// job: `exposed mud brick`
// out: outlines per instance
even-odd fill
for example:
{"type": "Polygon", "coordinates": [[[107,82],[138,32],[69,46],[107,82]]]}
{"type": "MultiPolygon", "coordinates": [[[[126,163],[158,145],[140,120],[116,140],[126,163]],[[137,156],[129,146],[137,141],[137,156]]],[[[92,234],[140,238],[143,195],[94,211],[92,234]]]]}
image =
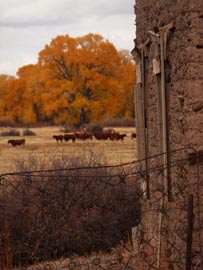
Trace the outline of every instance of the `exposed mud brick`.
{"type": "Polygon", "coordinates": [[[195,102],[192,106],[192,109],[194,112],[198,112],[202,110],[203,108],[203,101],[199,101],[195,102]]]}
{"type": "MultiPolygon", "coordinates": [[[[165,159],[160,158],[155,162],[150,160],[144,165],[146,169],[157,163],[164,163],[165,169],[174,155],[169,151],[188,148],[190,153],[185,154],[184,158],[186,165],[178,165],[176,169],[170,164],[168,171],[163,168],[164,176],[160,176],[161,172],[151,173],[149,186],[151,193],[150,199],[143,204],[143,218],[142,229],[144,242],[149,244],[145,251],[146,256],[143,260],[148,262],[149,269],[162,269],[166,270],[193,269],[202,270],[201,253],[201,245],[198,246],[199,237],[202,233],[203,214],[198,212],[203,205],[203,171],[202,164],[203,142],[203,0],[135,0],[136,30],[135,47],[139,49],[143,58],[139,59],[143,67],[140,87],[142,94],[141,105],[144,109],[139,111],[137,118],[141,120],[137,129],[142,128],[142,135],[137,139],[137,143],[142,146],[140,151],[142,154],[140,158],[144,158],[166,152],[165,159]],[[187,230],[189,226],[187,222],[193,218],[187,215],[188,195],[194,196],[194,226],[192,244],[190,239],[191,235],[187,230]],[[162,208],[161,213],[153,212],[157,204],[157,197],[162,208]],[[173,200],[166,202],[169,197],[169,189],[172,194],[173,200]],[[178,206],[177,212],[170,210],[178,206]],[[199,150],[200,160],[196,157],[199,150]],[[164,194],[160,195],[163,188],[164,194]],[[180,212],[181,206],[184,211],[180,212]],[[180,250],[181,255],[177,257],[180,250]]],[[[141,270],[147,269],[143,267],[141,270]]]]}
{"type": "MultiPolygon", "coordinates": [[[[203,83],[203,1],[194,0],[178,0],[174,1],[162,0],[137,0],[135,5],[136,23],[136,36],[135,45],[143,44],[149,36],[149,31],[159,34],[160,28],[168,24],[173,21],[174,25],[168,34],[165,68],[165,80],[167,92],[167,103],[169,117],[170,140],[172,144],[177,143],[170,138],[176,139],[176,130],[170,128],[176,122],[176,126],[179,126],[178,120],[181,114],[194,113],[196,118],[196,112],[200,110],[199,105],[195,105],[198,98],[202,103],[203,83]],[[184,95],[184,103],[181,107],[181,101],[176,97],[179,95],[184,95]]],[[[148,126],[153,130],[153,125],[150,121],[154,122],[154,130],[157,130],[158,125],[157,104],[158,100],[156,77],[153,73],[153,59],[154,57],[152,41],[147,48],[145,73],[146,79],[146,103],[147,113],[146,117],[148,126]]],[[[149,153],[156,154],[158,148],[159,140],[156,136],[157,146],[155,148],[154,136],[151,131],[148,135],[149,153]],[[150,148],[151,141],[153,141],[153,149],[150,148]]],[[[201,121],[199,117],[192,123],[190,123],[190,129],[184,130],[187,132],[198,124],[199,126],[201,121]]],[[[195,142],[187,141],[182,138],[180,148],[195,142]]],[[[203,141],[196,141],[194,145],[200,145],[203,141]]],[[[203,140],[203,130],[200,135],[201,140],[203,140]]],[[[185,139],[189,137],[185,132],[185,139]]]]}

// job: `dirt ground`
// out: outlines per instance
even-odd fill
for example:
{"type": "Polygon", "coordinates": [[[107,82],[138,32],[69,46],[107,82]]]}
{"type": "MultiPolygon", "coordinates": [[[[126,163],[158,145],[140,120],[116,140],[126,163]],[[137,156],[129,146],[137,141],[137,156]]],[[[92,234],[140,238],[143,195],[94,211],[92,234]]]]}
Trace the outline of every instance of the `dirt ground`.
{"type": "MultiPolygon", "coordinates": [[[[123,142],[121,141],[97,141],[94,137],[92,141],[78,141],[77,139],[75,143],[69,142],[58,143],[51,137],[55,134],[62,134],[60,127],[43,127],[41,128],[31,128],[30,130],[34,132],[37,136],[30,136],[10,137],[0,136],[0,174],[5,173],[16,171],[16,163],[23,159],[25,162],[33,157],[41,160],[45,160],[51,157],[58,157],[59,159],[64,155],[76,156],[87,155],[91,153],[96,156],[101,156],[105,158],[105,162],[110,165],[120,164],[132,161],[136,159],[136,141],[131,139],[131,133],[135,132],[135,128],[130,127],[128,128],[114,128],[115,131],[122,133],[126,133],[127,137],[125,137],[123,142]],[[18,139],[23,137],[26,141],[25,146],[21,146],[13,147],[7,143],[9,139],[18,139]]],[[[0,128],[0,132],[10,130],[7,128],[0,128]]],[[[19,128],[18,131],[22,134],[24,129],[19,128]]]]}

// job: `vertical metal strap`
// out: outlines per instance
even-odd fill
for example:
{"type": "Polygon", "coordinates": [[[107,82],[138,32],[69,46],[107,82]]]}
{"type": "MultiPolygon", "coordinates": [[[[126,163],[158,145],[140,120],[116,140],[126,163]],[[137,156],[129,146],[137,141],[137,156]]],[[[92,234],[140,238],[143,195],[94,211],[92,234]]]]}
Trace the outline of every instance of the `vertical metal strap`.
{"type": "Polygon", "coordinates": [[[140,157],[140,148],[141,146],[139,142],[140,140],[140,114],[139,105],[140,107],[139,99],[140,83],[138,84],[136,84],[134,90],[135,106],[135,111],[136,127],[136,139],[138,143],[137,144],[137,158],[138,160],[142,159],[140,157]]]}
{"type": "Polygon", "coordinates": [[[166,180],[165,183],[165,189],[167,192],[168,197],[168,201],[172,201],[172,189],[171,185],[170,166],[170,158],[169,137],[169,131],[168,110],[168,95],[165,82],[165,66],[167,38],[168,32],[172,27],[173,23],[170,23],[170,24],[162,28],[160,28],[160,40],[161,60],[161,84],[162,100],[163,124],[163,159],[165,171],[166,180]]]}
{"type": "Polygon", "coordinates": [[[135,47],[132,52],[131,52],[135,60],[139,66],[138,74],[137,79],[137,86],[136,90],[137,100],[137,122],[139,126],[139,136],[137,139],[137,144],[139,148],[138,153],[139,151],[139,159],[144,159],[141,163],[141,167],[144,167],[145,172],[144,181],[145,181],[144,185],[146,185],[146,193],[148,200],[150,197],[149,176],[148,169],[148,154],[147,139],[148,141],[147,134],[146,103],[147,103],[146,86],[146,78],[145,55],[146,47],[149,43],[150,41],[149,37],[144,43],[140,45],[135,47]]]}
{"type": "Polygon", "coordinates": [[[147,199],[150,199],[150,186],[149,181],[148,162],[148,142],[147,123],[147,116],[146,107],[147,101],[146,82],[146,66],[145,59],[144,50],[141,51],[142,69],[142,101],[143,107],[142,105],[143,115],[143,122],[144,140],[144,151],[145,167],[146,187],[147,199]]]}

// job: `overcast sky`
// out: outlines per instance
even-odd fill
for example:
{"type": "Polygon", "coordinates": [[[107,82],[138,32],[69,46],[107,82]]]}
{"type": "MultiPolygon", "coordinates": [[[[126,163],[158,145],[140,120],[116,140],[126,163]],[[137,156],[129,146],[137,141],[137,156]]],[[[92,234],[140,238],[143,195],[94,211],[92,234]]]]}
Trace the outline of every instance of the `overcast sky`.
{"type": "Polygon", "coordinates": [[[0,0],[0,74],[5,74],[16,75],[18,68],[28,64],[33,64],[37,62],[38,54],[50,41],[58,35],[68,34],[72,37],[82,36],[91,33],[96,33],[101,35],[106,38],[115,45],[118,50],[123,49],[133,50],[133,40],[135,37],[135,19],[133,6],[135,2],[134,0],[36,0],[32,1],[26,0],[0,0]]]}

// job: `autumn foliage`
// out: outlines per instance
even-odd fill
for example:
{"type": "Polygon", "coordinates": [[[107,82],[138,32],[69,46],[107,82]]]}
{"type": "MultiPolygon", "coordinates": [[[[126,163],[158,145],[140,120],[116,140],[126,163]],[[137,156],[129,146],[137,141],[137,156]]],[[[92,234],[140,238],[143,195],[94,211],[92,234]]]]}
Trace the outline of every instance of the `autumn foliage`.
{"type": "Polygon", "coordinates": [[[129,52],[124,50],[118,52],[113,44],[99,35],[95,34],[89,34],[82,37],[73,38],[68,35],[58,36],[54,39],[43,50],[39,52],[38,63],[34,65],[28,65],[20,68],[17,73],[17,77],[13,77],[5,75],[0,75],[0,120],[6,120],[21,123],[27,123],[46,122],[58,124],[78,124],[101,120],[108,118],[132,117],[134,113],[133,104],[133,86],[135,82],[135,65],[132,61],[129,52]]]}

